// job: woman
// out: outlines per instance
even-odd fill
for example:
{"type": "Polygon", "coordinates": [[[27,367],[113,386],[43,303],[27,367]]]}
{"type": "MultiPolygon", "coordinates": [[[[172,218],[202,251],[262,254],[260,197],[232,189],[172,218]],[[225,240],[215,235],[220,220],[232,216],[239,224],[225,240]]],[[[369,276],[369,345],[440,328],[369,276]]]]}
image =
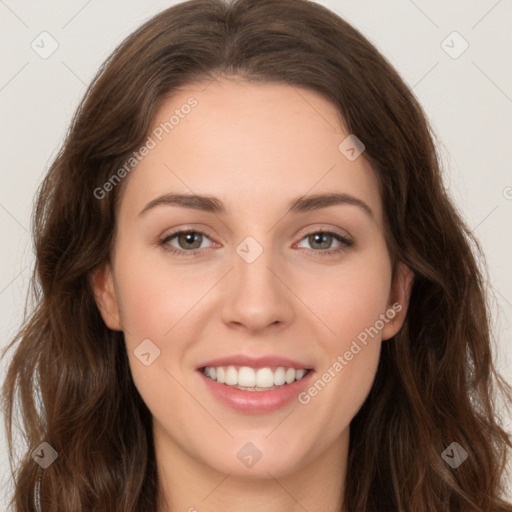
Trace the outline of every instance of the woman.
{"type": "Polygon", "coordinates": [[[68,135],[39,192],[34,227],[37,261],[33,282],[38,305],[12,344],[15,351],[3,389],[11,451],[13,411],[19,398],[28,445],[15,476],[15,511],[176,511],[181,510],[512,511],[501,497],[503,470],[511,440],[499,425],[493,397],[497,388],[510,401],[510,390],[493,367],[483,281],[475,257],[478,246],[446,194],[429,126],[420,105],[385,58],[354,28],[325,8],[307,1],[191,0],[161,12],[126,39],[102,67],[78,109],[68,135]]]}

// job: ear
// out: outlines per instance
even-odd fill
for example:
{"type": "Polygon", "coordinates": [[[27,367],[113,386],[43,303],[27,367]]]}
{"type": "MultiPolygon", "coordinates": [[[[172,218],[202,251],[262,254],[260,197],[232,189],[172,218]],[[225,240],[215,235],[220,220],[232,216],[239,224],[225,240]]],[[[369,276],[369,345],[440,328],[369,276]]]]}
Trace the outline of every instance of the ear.
{"type": "Polygon", "coordinates": [[[106,264],[93,270],[91,276],[91,284],[93,291],[95,300],[106,326],[113,330],[122,330],[122,325],[120,315],[118,302],[111,268],[109,264],[106,264]]]}
{"type": "Polygon", "coordinates": [[[382,339],[386,340],[392,337],[399,331],[403,324],[407,313],[414,275],[411,269],[400,261],[397,266],[393,277],[388,304],[388,308],[385,314],[389,320],[382,330],[382,339]]]}

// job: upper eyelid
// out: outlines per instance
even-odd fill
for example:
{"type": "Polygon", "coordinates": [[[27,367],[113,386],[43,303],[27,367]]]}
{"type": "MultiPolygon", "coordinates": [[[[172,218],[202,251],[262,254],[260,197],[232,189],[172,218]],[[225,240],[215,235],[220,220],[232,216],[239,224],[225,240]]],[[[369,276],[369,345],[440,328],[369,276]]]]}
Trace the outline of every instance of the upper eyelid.
{"type": "Polygon", "coordinates": [[[164,236],[160,237],[162,241],[163,241],[174,238],[179,235],[185,233],[195,233],[203,235],[213,241],[211,236],[205,231],[200,229],[190,229],[187,228],[183,229],[179,229],[164,236]]]}

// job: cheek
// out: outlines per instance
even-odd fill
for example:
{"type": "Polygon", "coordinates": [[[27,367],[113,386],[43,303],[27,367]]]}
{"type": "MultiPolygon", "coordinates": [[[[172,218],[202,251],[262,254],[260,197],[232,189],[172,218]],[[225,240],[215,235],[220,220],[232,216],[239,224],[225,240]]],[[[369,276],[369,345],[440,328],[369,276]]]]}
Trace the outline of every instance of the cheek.
{"type": "Polygon", "coordinates": [[[188,279],[180,278],[180,273],[149,264],[144,258],[135,254],[127,255],[119,259],[116,269],[121,318],[125,337],[125,342],[133,380],[144,401],[155,417],[159,417],[163,411],[167,411],[172,396],[173,409],[185,411],[190,407],[190,397],[179,384],[183,379],[177,370],[181,367],[187,350],[187,332],[190,327],[189,319],[193,316],[194,306],[205,292],[206,284],[202,278],[192,276],[188,279]],[[150,353],[145,362],[150,364],[144,364],[142,354],[150,353]],[[142,345],[147,348],[141,350],[142,345]]]}
{"type": "Polygon", "coordinates": [[[337,266],[322,270],[324,276],[319,276],[315,282],[315,286],[311,286],[311,276],[301,278],[302,296],[306,297],[305,301],[329,329],[324,329],[325,335],[320,338],[323,342],[325,351],[330,354],[348,349],[352,340],[367,329],[375,325],[381,315],[387,311],[391,284],[391,267],[386,250],[378,250],[349,258],[346,262],[337,266]]]}
{"type": "Polygon", "coordinates": [[[319,352],[322,356],[314,385],[307,391],[302,403],[313,403],[317,413],[326,417],[334,426],[347,425],[363,403],[373,383],[379,360],[383,325],[381,316],[387,312],[391,281],[391,266],[386,252],[382,250],[367,254],[366,257],[354,258],[334,271],[332,267],[324,282],[321,293],[309,293],[307,302],[329,329],[321,328],[322,335],[317,336],[319,352]]]}
{"type": "Polygon", "coordinates": [[[187,346],[187,337],[183,332],[190,326],[188,322],[200,297],[205,293],[205,280],[195,277],[183,280],[179,274],[147,263],[143,257],[125,253],[116,266],[120,312],[125,338],[126,347],[135,384],[145,399],[153,400],[157,398],[155,390],[168,390],[175,383],[169,373],[175,374],[175,369],[181,365],[187,346]],[[140,355],[150,353],[146,358],[147,367],[141,359],[140,355]]]}
{"type": "Polygon", "coordinates": [[[172,331],[186,315],[190,313],[199,300],[210,286],[211,279],[190,272],[186,273],[181,271],[179,267],[170,270],[169,267],[160,267],[150,263],[141,258],[127,256],[117,268],[121,316],[126,333],[138,337],[153,338],[161,340],[170,335],[172,331]]]}

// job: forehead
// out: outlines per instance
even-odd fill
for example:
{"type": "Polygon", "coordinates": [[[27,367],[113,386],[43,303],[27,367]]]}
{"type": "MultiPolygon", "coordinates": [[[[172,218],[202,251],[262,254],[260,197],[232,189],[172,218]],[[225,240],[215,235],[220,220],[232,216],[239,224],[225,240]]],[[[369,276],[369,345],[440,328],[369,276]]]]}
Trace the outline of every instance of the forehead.
{"type": "Polygon", "coordinates": [[[376,178],[364,155],[353,161],[349,160],[340,149],[340,144],[350,135],[342,125],[342,120],[335,105],[320,95],[307,89],[280,83],[266,83],[220,78],[211,82],[183,87],[164,100],[155,115],[149,135],[151,148],[130,174],[125,194],[134,208],[142,209],[145,203],[157,195],[169,192],[210,194],[241,207],[259,202],[269,207],[274,202],[278,208],[291,198],[310,193],[340,192],[354,195],[369,203],[378,217],[381,209],[376,178]]]}

